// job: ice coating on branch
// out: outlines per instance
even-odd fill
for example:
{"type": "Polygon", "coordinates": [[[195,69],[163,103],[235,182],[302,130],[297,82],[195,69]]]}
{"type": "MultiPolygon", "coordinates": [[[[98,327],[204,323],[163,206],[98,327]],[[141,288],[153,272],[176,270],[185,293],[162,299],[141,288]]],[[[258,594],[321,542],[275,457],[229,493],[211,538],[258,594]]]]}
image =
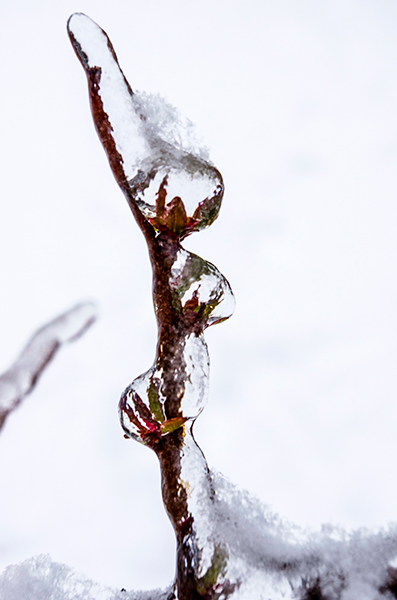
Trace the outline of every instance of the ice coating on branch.
{"type": "Polygon", "coordinates": [[[100,27],[88,17],[80,13],[76,13],[69,19],[68,26],[69,33],[72,37],[73,44],[84,67],[92,76],[96,75],[95,87],[103,105],[103,110],[110,120],[111,132],[117,150],[122,158],[124,172],[127,179],[132,179],[136,174],[137,170],[140,165],[150,153],[149,143],[143,132],[142,120],[135,97],[118,64],[117,59],[107,36],[100,27]]]}
{"type": "Polygon", "coordinates": [[[153,441],[153,434],[160,436],[171,432],[184,424],[185,420],[195,419],[200,413],[206,404],[208,392],[209,364],[208,350],[203,336],[198,336],[193,333],[186,339],[183,351],[183,364],[185,375],[181,390],[180,407],[180,414],[176,417],[168,416],[166,404],[167,397],[163,375],[163,369],[154,366],[144,374],[136,378],[125,390],[120,401],[120,418],[123,429],[127,435],[139,441],[145,442],[148,434],[153,441]]]}
{"type": "Polygon", "coordinates": [[[180,249],[171,270],[170,287],[175,291],[184,311],[194,303],[195,310],[202,313],[202,317],[206,327],[227,319],[233,314],[235,307],[235,299],[229,283],[226,279],[213,264],[188,251],[180,249]]]}
{"type": "Polygon", "coordinates": [[[217,218],[223,195],[223,181],[220,173],[210,162],[202,149],[196,149],[189,139],[191,124],[182,123],[175,110],[157,96],[134,93],[119,66],[115,52],[106,33],[93,21],[83,13],[75,13],[68,21],[68,30],[72,43],[88,77],[92,112],[97,131],[106,152],[115,177],[129,201],[135,202],[144,217],[149,220],[156,230],[170,230],[182,237],[208,226],[217,218]]]}
{"type": "Polygon", "coordinates": [[[77,339],[93,324],[97,317],[97,310],[93,302],[85,302],[77,305],[54,319],[39,329],[32,337],[14,364],[4,373],[0,377],[0,429],[8,414],[18,406],[25,396],[31,392],[41,374],[61,346],[77,339]]]}
{"type": "Polygon", "coordinates": [[[397,570],[392,567],[397,555],[397,532],[395,528],[373,534],[362,532],[348,534],[327,526],[319,534],[307,533],[284,522],[246,493],[237,490],[221,477],[209,471],[206,461],[192,434],[193,423],[203,408],[207,397],[209,360],[203,333],[207,327],[228,318],[233,312],[234,298],[227,281],[214,265],[183,249],[180,242],[186,236],[211,224],[218,214],[223,193],[222,178],[203,153],[192,151],[177,133],[178,122],[172,109],[148,96],[134,94],[120,69],[112,46],[106,34],[86,16],[77,13],[68,21],[71,40],[87,74],[94,121],[114,174],[147,241],[153,272],[153,298],[158,328],[158,341],[155,359],[151,368],[132,382],[122,395],[119,406],[121,422],[126,436],[145,443],[156,452],[161,468],[163,501],[174,528],[177,544],[176,577],[168,600],[384,600],[397,597],[397,570]]]}
{"type": "Polygon", "coordinates": [[[220,322],[230,317],[234,310],[235,302],[229,283],[214,265],[178,246],[170,270],[167,284],[170,295],[170,302],[180,323],[180,327],[173,343],[166,350],[160,343],[154,365],[145,373],[135,379],[124,392],[120,401],[120,418],[125,434],[139,441],[152,441],[154,436],[159,436],[172,431],[188,420],[197,418],[207,402],[209,375],[209,359],[207,346],[202,332],[206,327],[220,322]],[[178,412],[174,413],[168,411],[167,402],[170,379],[174,380],[174,396],[178,401],[178,412]],[[169,368],[173,362],[175,368],[169,368]]]}

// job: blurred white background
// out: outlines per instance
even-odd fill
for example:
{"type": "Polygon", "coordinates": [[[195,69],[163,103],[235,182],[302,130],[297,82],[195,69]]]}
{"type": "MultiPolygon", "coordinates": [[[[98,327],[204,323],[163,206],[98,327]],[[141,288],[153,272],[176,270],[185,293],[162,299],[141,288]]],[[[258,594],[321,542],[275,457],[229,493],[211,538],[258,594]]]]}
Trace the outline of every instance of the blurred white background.
{"type": "Polygon", "coordinates": [[[397,398],[397,281],[395,265],[397,254],[397,3],[393,0],[244,0],[148,0],[144,3],[122,0],[0,1],[1,175],[0,249],[2,270],[0,370],[6,369],[36,327],[81,299],[97,299],[102,318],[79,342],[62,350],[20,410],[10,417],[0,437],[0,568],[43,551],[101,583],[128,588],[148,588],[168,584],[174,573],[174,537],[161,501],[157,460],[149,450],[123,438],[117,415],[117,401],[124,387],[153,363],[156,334],[151,298],[151,273],[143,239],[112,176],[90,117],[85,77],[66,35],[66,19],[74,11],[86,12],[108,32],[132,88],[161,93],[193,121],[225,179],[226,193],[219,220],[209,229],[186,240],[186,247],[214,263],[230,281],[238,302],[234,318],[207,331],[212,366],[210,401],[194,430],[210,465],[296,523],[316,527],[326,520],[349,527],[379,527],[397,519],[397,398]]]}

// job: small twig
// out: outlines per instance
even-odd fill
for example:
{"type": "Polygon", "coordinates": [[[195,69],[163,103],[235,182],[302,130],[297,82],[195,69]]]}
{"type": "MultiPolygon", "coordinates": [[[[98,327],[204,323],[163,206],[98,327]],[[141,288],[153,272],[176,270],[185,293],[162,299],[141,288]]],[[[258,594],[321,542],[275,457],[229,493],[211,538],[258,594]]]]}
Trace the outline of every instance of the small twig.
{"type": "Polygon", "coordinates": [[[107,155],[114,175],[147,242],[153,273],[153,299],[158,329],[158,340],[155,361],[150,369],[132,382],[123,393],[119,405],[121,423],[126,436],[141,442],[156,451],[161,467],[163,500],[174,528],[177,541],[177,565],[174,592],[178,600],[214,600],[219,597],[227,598],[237,588],[238,582],[230,582],[227,574],[228,552],[206,525],[208,505],[202,506],[201,495],[213,498],[208,467],[203,454],[195,442],[191,432],[192,424],[204,407],[207,398],[209,367],[208,353],[203,331],[209,326],[227,319],[233,313],[234,301],[230,285],[214,265],[185,250],[180,243],[187,236],[211,225],[218,215],[223,195],[223,182],[221,174],[210,162],[185,150],[172,146],[149,126],[150,116],[136,97],[121,70],[115,53],[107,34],[85,15],[77,13],[68,20],[68,31],[72,44],[87,76],[91,108],[96,129],[107,155]],[[184,204],[191,196],[198,201],[190,216],[184,204]],[[178,194],[167,198],[169,188],[178,194]],[[196,187],[202,195],[197,200],[196,187]]]}

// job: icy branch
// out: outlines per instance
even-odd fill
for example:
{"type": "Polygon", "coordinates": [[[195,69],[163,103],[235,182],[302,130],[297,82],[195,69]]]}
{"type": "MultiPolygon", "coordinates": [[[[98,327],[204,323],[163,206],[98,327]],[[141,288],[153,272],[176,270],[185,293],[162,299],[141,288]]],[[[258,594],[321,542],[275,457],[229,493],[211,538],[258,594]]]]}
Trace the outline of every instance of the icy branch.
{"type": "Polygon", "coordinates": [[[175,117],[177,112],[160,98],[133,92],[120,67],[113,47],[106,33],[93,21],[83,13],[74,13],[68,21],[68,31],[73,46],[87,76],[92,114],[95,125],[117,182],[122,190],[139,225],[148,238],[152,234],[148,221],[158,230],[177,229],[180,240],[193,232],[208,227],[218,216],[223,195],[223,182],[221,174],[211,163],[203,150],[195,148],[192,143],[191,128],[175,117]],[[172,200],[167,206],[163,201],[167,194],[172,200]]]}
{"type": "Polygon", "coordinates": [[[15,362],[5,373],[0,376],[0,430],[7,417],[33,389],[42,373],[62,345],[73,341],[83,335],[96,319],[96,309],[94,303],[86,302],[80,304],[60,315],[39,329],[31,338],[15,362]]]}
{"type": "MultiPolygon", "coordinates": [[[[283,522],[264,507],[209,471],[205,458],[193,437],[192,425],[205,406],[208,386],[209,360],[204,335],[205,328],[228,318],[233,313],[234,301],[229,283],[214,265],[184,249],[180,243],[186,236],[211,225],[218,215],[223,195],[223,181],[220,173],[204,155],[178,141],[179,120],[167,120],[163,129],[153,115],[153,102],[133,92],[120,67],[113,47],[106,33],[88,17],[79,13],[69,19],[68,28],[71,41],[87,76],[93,120],[114,175],[146,240],[153,270],[153,298],[158,328],[158,344],[154,363],[146,372],[135,378],[122,394],[119,405],[121,423],[125,436],[144,444],[156,453],[161,467],[163,500],[174,529],[177,542],[176,575],[168,600],[294,600],[384,600],[397,597],[397,571],[392,567],[397,555],[397,534],[395,528],[373,534],[357,532],[350,535],[327,526],[319,535],[307,534],[283,522]]],[[[253,415],[244,415],[246,437],[258,426],[253,415]]]]}

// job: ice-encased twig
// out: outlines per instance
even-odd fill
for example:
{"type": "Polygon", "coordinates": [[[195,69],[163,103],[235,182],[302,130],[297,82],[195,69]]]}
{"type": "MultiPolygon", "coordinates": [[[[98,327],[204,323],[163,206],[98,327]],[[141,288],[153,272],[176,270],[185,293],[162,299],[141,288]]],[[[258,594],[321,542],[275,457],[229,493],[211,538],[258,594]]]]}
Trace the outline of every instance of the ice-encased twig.
{"type": "Polygon", "coordinates": [[[0,430],[7,417],[33,389],[42,373],[62,345],[73,341],[80,337],[93,324],[97,317],[96,306],[91,302],[85,302],[79,304],[60,315],[43,326],[33,335],[13,365],[4,373],[0,377],[0,430]]]}
{"type": "MultiPolygon", "coordinates": [[[[113,47],[106,33],[88,17],[80,13],[70,17],[68,28],[71,41],[87,76],[93,119],[113,172],[147,241],[153,272],[153,298],[158,327],[158,342],[154,364],[126,388],[119,403],[121,421],[125,436],[140,441],[155,451],[161,466],[163,500],[175,532],[177,543],[177,570],[170,600],[326,600],[386,600],[397,596],[397,570],[390,566],[397,555],[397,535],[394,529],[374,535],[357,532],[350,535],[326,528],[323,535],[312,536],[291,530],[242,493],[237,492],[210,472],[203,454],[193,438],[192,424],[204,407],[207,393],[209,360],[204,335],[205,328],[229,317],[233,310],[233,297],[229,284],[214,265],[185,250],[180,243],[183,238],[212,224],[218,214],[223,193],[222,177],[209,161],[186,150],[154,126],[150,108],[132,90],[119,66],[113,47]],[[185,208],[191,198],[196,209],[192,212],[185,208]]],[[[254,415],[243,414],[242,436],[260,435],[260,426],[254,415]]]]}
{"type": "Polygon", "coordinates": [[[218,215],[223,194],[222,176],[209,160],[169,140],[164,133],[153,127],[150,108],[134,94],[121,69],[108,36],[97,24],[79,12],[68,20],[69,35],[77,55],[87,75],[91,108],[96,128],[114,174],[146,239],[153,271],[153,298],[158,328],[157,350],[153,365],[129,385],[122,395],[119,405],[121,423],[126,436],[141,442],[156,451],[161,467],[163,500],[174,528],[177,541],[177,568],[174,593],[179,600],[214,599],[221,595],[228,596],[237,588],[237,582],[230,582],[227,573],[228,552],[222,543],[217,542],[211,522],[207,520],[208,505],[200,503],[203,497],[213,498],[208,466],[192,435],[191,426],[205,406],[208,391],[209,359],[204,334],[205,329],[230,317],[234,309],[234,299],[229,283],[214,265],[184,249],[180,243],[186,236],[211,225],[218,215]]]}
{"type": "Polygon", "coordinates": [[[158,115],[161,110],[161,103],[154,106],[147,96],[133,92],[120,67],[113,47],[106,33],[93,21],[83,13],[74,13],[68,21],[68,32],[73,46],[87,76],[92,115],[97,132],[108,158],[113,173],[128,202],[133,213],[145,236],[150,238],[151,232],[150,222],[158,230],[170,229],[177,230],[180,239],[191,233],[208,227],[218,216],[224,192],[222,176],[202,151],[193,151],[186,132],[174,122],[158,125],[158,115]],[[164,204],[164,194],[157,194],[161,188],[164,193],[165,187],[171,202],[164,204]]]}

